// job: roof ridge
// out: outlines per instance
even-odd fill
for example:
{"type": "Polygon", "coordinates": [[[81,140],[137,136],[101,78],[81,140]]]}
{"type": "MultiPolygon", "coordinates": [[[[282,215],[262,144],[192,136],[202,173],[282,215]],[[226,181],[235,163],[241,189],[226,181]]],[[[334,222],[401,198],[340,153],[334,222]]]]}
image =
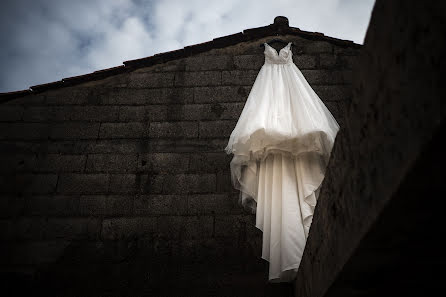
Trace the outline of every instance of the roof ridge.
{"type": "Polygon", "coordinates": [[[359,48],[363,46],[350,40],[345,40],[324,35],[323,33],[317,32],[303,31],[296,27],[292,27],[288,26],[288,19],[284,17],[279,16],[274,19],[274,23],[266,26],[252,28],[246,29],[241,32],[216,38],[209,41],[187,46],[183,48],[166,52],[156,54],[143,58],[125,61],[121,65],[114,67],[95,71],[91,73],[65,78],[59,81],[36,85],[30,87],[24,90],[0,93],[0,103],[12,99],[32,94],[37,94],[50,89],[54,89],[76,85],[81,83],[103,79],[115,75],[132,71],[139,68],[146,67],[167,62],[173,60],[188,57],[214,49],[235,45],[242,42],[257,40],[264,37],[279,34],[285,35],[286,34],[299,36],[306,39],[326,41],[339,46],[359,48]]]}

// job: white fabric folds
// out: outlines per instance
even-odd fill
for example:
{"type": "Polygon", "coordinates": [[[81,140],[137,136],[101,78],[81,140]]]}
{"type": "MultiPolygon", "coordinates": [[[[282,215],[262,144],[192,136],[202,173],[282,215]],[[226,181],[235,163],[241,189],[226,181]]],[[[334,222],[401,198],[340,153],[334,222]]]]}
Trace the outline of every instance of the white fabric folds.
{"type": "Polygon", "coordinates": [[[291,43],[281,49],[279,53],[265,42],[265,62],[257,76],[238,121],[230,136],[225,152],[234,155],[230,163],[231,177],[234,188],[240,190],[239,203],[256,215],[256,225],[263,233],[262,258],[269,262],[269,282],[288,282],[294,280],[300,263],[311,223],[321,184],[324,178],[326,168],[339,126],[335,119],[308,83],[292,59],[291,43]]]}

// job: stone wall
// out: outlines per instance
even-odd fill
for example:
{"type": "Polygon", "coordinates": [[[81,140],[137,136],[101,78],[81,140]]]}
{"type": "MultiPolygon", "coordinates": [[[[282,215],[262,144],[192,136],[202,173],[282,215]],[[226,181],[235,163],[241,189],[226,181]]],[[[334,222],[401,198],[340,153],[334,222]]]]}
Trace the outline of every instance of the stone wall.
{"type": "Polygon", "coordinates": [[[444,276],[444,245],[439,245],[443,232],[444,202],[443,185],[445,160],[444,153],[444,135],[446,108],[444,101],[444,77],[446,64],[443,56],[446,50],[445,33],[445,4],[437,1],[391,1],[377,0],[375,4],[363,47],[354,70],[353,97],[346,114],[346,123],[344,131],[336,142],[315,212],[311,229],[296,283],[295,296],[423,296],[438,295],[431,290],[438,288],[443,292],[442,283],[444,276]]]}
{"type": "MultiPolygon", "coordinates": [[[[45,288],[47,294],[51,292],[93,295],[98,292],[110,294],[135,293],[187,293],[206,296],[229,295],[284,296],[292,294],[292,285],[267,285],[268,263],[261,258],[262,232],[255,228],[255,215],[247,213],[237,204],[238,194],[232,187],[229,166],[232,155],[225,155],[224,148],[242,110],[251,87],[264,60],[263,49],[259,45],[275,35],[139,69],[100,80],[42,92],[0,103],[0,226],[2,251],[0,258],[2,277],[9,285],[19,283],[16,288],[45,288]]],[[[286,35],[281,37],[297,44],[292,49],[295,63],[341,125],[341,134],[345,122],[344,115],[351,98],[352,68],[360,49],[286,35]]]]}

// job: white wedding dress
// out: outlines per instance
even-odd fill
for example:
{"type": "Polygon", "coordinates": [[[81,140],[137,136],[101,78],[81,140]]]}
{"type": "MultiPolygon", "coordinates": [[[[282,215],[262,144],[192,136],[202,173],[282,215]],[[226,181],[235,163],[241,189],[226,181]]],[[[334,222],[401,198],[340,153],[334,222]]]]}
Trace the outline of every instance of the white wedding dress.
{"type": "Polygon", "coordinates": [[[263,233],[262,258],[269,262],[269,282],[288,282],[295,279],[305,246],[321,184],[324,178],[326,168],[339,126],[335,119],[308,83],[292,59],[291,42],[281,49],[279,53],[265,42],[265,61],[256,78],[236,126],[230,136],[225,152],[234,154],[230,164],[232,184],[236,189],[240,190],[239,203],[256,214],[256,225],[263,233]]]}

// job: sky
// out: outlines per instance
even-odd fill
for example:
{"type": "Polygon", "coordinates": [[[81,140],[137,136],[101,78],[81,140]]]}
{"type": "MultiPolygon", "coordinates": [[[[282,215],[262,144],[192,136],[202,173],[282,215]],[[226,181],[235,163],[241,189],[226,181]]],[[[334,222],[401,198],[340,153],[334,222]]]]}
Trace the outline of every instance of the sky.
{"type": "Polygon", "coordinates": [[[284,16],[288,18],[290,26],[306,31],[321,32],[328,36],[349,40],[362,45],[373,7],[374,0],[201,0],[5,0],[1,0],[0,5],[0,92],[7,92],[27,89],[31,86],[60,80],[67,77],[90,73],[94,71],[122,65],[125,60],[138,59],[208,41],[223,36],[241,32],[246,29],[270,25],[276,16],[284,16]]]}

